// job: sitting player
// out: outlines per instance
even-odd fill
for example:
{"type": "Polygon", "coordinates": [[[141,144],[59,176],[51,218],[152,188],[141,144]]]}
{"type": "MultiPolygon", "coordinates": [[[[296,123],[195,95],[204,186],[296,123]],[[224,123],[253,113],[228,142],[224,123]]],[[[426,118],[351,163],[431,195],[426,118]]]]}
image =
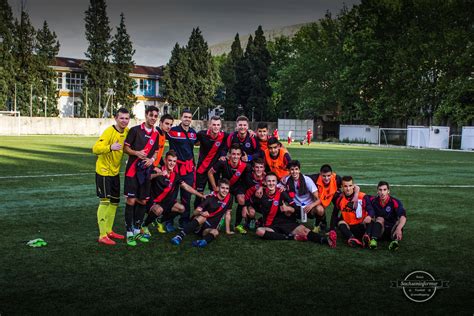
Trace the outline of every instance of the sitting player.
{"type": "MultiPolygon", "coordinates": [[[[311,175],[308,176],[313,180],[317,187],[318,191],[318,196],[321,202],[321,204],[317,206],[318,212],[324,215],[316,218],[314,227],[313,231],[317,232],[325,230],[327,225],[326,217],[326,213],[325,211],[333,200],[336,195],[340,194],[340,189],[342,184],[341,177],[337,175],[332,169],[330,165],[325,164],[320,167],[320,173],[311,175]]],[[[358,199],[358,194],[360,190],[359,186],[355,185],[354,190],[355,194],[354,195],[353,203],[356,204],[358,199]]]]}
{"type": "Polygon", "coordinates": [[[209,182],[213,190],[217,192],[216,180],[214,174],[220,174],[222,178],[229,180],[230,186],[230,193],[236,198],[238,205],[236,215],[235,229],[242,234],[246,234],[247,232],[241,223],[242,219],[242,210],[245,203],[245,198],[244,179],[249,171],[246,163],[241,160],[243,150],[240,145],[236,143],[232,143],[230,150],[230,158],[227,160],[219,160],[208,172],[209,182]]]}
{"type": "Polygon", "coordinates": [[[403,236],[403,228],[406,223],[406,212],[401,201],[391,196],[390,195],[390,187],[388,183],[384,181],[380,181],[377,186],[377,196],[372,198],[371,200],[375,215],[375,221],[373,225],[371,240],[369,245],[371,249],[377,249],[377,241],[382,239],[391,240],[389,247],[390,250],[396,250],[399,248],[399,244],[403,236]]]}
{"type": "Polygon", "coordinates": [[[295,200],[296,205],[302,208],[303,212],[297,216],[303,223],[307,220],[301,216],[313,218],[315,216],[323,219],[324,209],[318,208],[317,207],[320,203],[317,187],[311,179],[307,176],[302,174],[300,168],[300,162],[297,160],[293,160],[288,163],[288,168],[291,175],[283,178],[282,179],[282,183],[286,188],[291,198],[295,200]]]}
{"type": "Polygon", "coordinates": [[[208,195],[194,211],[194,218],[182,229],[180,233],[171,239],[171,244],[180,245],[184,237],[189,234],[196,231],[199,228],[198,234],[204,238],[193,241],[192,245],[196,247],[204,247],[215,239],[219,234],[218,227],[221,220],[225,215],[226,234],[234,234],[230,229],[230,225],[232,205],[232,198],[229,192],[230,189],[229,180],[225,179],[221,179],[218,183],[217,190],[210,195],[208,195]]]}
{"type": "Polygon", "coordinates": [[[256,234],[263,239],[272,240],[292,240],[294,239],[303,241],[308,240],[322,244],[327,244],[332,248],[336,246],[336,235],[333,231],[329,238],[324,235],[317,234],[311,231],[303,225],[299,224],[294,213],[295,209],[299,209],[293,200],[286,191],[281,191],[277,189],[277,178],[276,174],[269,172],[265,178],[266,188],[261,198],[255,198],[255,206],[260,210],[263,216],[263,226],[257,229],[256,234]]]}
{"type": "Polygon", "coordinates": [[[158,232],[162,233],[166,233],[166,231],[164,223],[171,221],[178,215],[183,213],[185,209],[184,206],[176,201],[178,190],[180,187],[190,193],[202,198],[205,196],[183,181],[178,172],[176,167],[177,163],[177,155],[172,149],[166,153],[165,157],[164,166],[160,168],[155,168],[155,173],[151,175],[151,196],[148,215],[142,227],[142,233],[146,238],[150,238],[151,234],[148,227],[151,223],[158,222],[158,232]],[[160,217],[162,218],[158,221],[157,221],[160,217]]]}
{"type": "Polygon", "coordinates": [[[342,179],[342,185],[343,193],[334,198],[334,209],[331,218],[331,224],[330,228],[332,232],[337,225],[344,238],[347,240],[349,246],[354,247],[361,246],[359,247],[368,246],[368,241],[366,232],[369,227],[372,220],[369,214],[373,214],[372,205],[369,196],[362,192],[355,192],[355,188],[352,176],[344,176],[342,179]],[[353,199],[356,194],[358,200],[355,204],[353,199]],[[362,237],[364,240],[364,245],[362,242],[362,237]]]}
{"type": "Polygon", "coordinates": [[[267,148],[264,152],[265,162],[268,171],[274,172],[277,175],[279,182],[281,178],[289,175],[289,172],[287,166],[291,159],[291,158],[288,152],[276,138],[273,137],[268,140],[267,148]]]}

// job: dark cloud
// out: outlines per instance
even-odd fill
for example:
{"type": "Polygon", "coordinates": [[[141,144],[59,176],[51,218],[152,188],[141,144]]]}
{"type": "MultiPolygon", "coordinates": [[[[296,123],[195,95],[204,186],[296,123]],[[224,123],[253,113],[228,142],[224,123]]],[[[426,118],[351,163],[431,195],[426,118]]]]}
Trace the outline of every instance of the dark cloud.
{"type": "MultiPolygon", "coordinates": [[[[349,0],[345,1],[277,0],[267,1],[245,0],[234,1],[226,0],[162,0],[158,1],[144,0],[107,0],[109,19],[114,30],[119,21],[121,11],[125,14],[127,29],[131,36],[136,50],[135,58],[136,64],[161,65],[168,61],[172,47],[177,42],[182,45],[186,43],[193,27],[199,26],[205,38],[210,45],[233,38],[236,32],[243,35],[254,32],[258,25],[262,25],[264,29],[268,29],[318,20],[328,11],[335,13],[339,12],[345,2],[348,7],[361,1],[349,0]]],[[[61,46],[60,55],[70,57],[83,58],[87,45],[84,34],[84,13],[89,5],[89,0],[9,0],[16,16],[20,10],[20,3],[24,3],[29,13],[33,24],[38,28],[45,19],[59,37],[61,46]]]]}

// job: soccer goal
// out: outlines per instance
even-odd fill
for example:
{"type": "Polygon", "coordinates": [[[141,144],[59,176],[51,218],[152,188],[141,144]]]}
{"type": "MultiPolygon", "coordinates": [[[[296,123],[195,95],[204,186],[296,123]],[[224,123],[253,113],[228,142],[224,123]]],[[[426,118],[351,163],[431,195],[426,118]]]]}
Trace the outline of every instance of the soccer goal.
{"type": "Polygon", "coordinates": [[[378,144],[379,146],[383,145],[388,146],[392,145],[393,146],[406,146],[407,142],[408,130],[407,128],[379,128],[379,135],[378,139],[379,143],[378,144]]]}

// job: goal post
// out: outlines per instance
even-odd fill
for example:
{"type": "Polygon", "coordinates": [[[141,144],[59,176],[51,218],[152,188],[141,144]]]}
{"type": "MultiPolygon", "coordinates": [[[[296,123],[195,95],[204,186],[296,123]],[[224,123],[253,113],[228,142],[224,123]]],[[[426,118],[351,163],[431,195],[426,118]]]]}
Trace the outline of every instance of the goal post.
{"type": "Polygon", "coordinates": [[[379,128],[378,146],[383,146],[381,145],[387,146],[391,145],[398,146],[406,146],[407,144],[407,139],[408,129],[406,128],[379,128]]]}

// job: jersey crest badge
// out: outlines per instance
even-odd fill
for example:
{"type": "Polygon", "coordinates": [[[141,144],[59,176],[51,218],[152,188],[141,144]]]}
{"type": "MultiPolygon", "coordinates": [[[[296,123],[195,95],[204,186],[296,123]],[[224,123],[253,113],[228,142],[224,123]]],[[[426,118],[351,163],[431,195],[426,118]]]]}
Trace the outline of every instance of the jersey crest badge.
{"type": "Polygon", "coordinates": [[[154,143],[153,139],[150,139],[149,143],[151,144],[149,145],[153,145],[154,143]]]}
{"type": "Polygon", "coordinates": [[[222,144],[219,142],[215,142],[215,146],[218,147],[222,144]]]}
{"type": "Polygon", "coordinates": [[[276,206],[278,206],[279,202],[278,204],[278,201],[273,201],[273,205],[276,206]]]}
{"type": "Polygon", "coordinates": [[[236,176],[240,176],[241,174],[238,170],[236,173],[236,176]]]}
{"type": "Polygon", "coordinates": [[[252,147],[251,146],[251,145],[248,141],[246,144],[245,142],[245,147],[248,148],[252,147]]]}
{"type": "Polygon", "coordinates": [[[387,212],[391,212],[391,207],[389,206],[386,207],[386,212],[389,213],[387,212]]]}

